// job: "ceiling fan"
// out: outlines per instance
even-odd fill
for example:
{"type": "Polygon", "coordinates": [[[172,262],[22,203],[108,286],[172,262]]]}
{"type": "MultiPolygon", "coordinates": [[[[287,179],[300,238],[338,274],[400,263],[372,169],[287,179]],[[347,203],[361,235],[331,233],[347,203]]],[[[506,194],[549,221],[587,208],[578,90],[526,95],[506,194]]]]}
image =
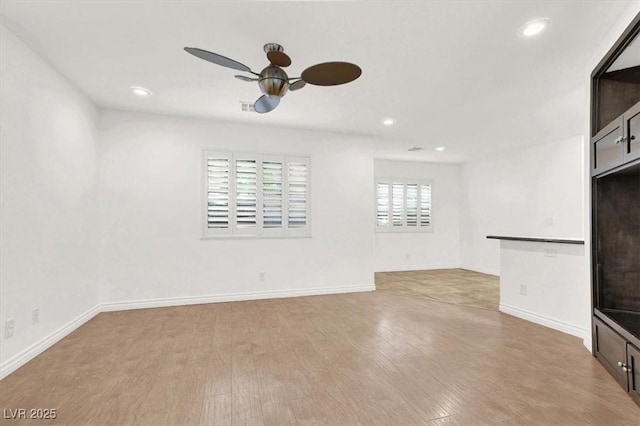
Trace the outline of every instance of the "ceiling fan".
{"type": "Polygon", "coordinates": [[[221,55],[198,48],[185,47],[184,50],[197,57],[218,65],[252,74],[254,77],[242,75],[234,75],[237,79],[250,82],[257,81],[263,94],[254,104],[255,111],[259,113],[268,113],[277,107],[282,97],[290,90],[299,90],[307,84],[322,86],[333,86],[348,83],[358,78],[362,72],[360,67],[354,64],[346,62],[330,62],[322,63],[306,68],[302,73],[300,77],[290,78],[283,69],[291,64],[291,59],[284,51],[283,47],[276,43],[267,43],[263,47],[270,64],[259,73],[254,72],[246,65],[221,55]]]}

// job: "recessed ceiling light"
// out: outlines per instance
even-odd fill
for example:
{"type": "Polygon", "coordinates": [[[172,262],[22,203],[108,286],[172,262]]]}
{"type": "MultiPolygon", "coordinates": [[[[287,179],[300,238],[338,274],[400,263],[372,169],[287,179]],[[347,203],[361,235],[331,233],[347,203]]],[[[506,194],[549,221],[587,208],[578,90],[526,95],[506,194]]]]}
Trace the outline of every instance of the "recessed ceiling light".
{"type": "Polygon", "coordinates": [[[438,146],[440,147],[436,147],[435,150],[439,152],[441,152],[445,150],[447,148],[443,146],[438,146]]]}
{"type": "Polygon", "coordinates": [[[530,21],[523,25],[518,31],[518,35],[521,37],[525,37],[527,38],[535,36],[539,34],[547,28],[551,23],[551,19],[547,18],[539,18],[530,21]]]}
{"type": "Polygon", "coordinates": [[[391,125],[395,124],[395,119],[388,117],[389,118],[385,118],[382,120],[382,124],[385,126],[393,126],[391,125]]]}
{"type": "Polygon", "coordinates": [[[147,97],[153,94],[150,90],[140,86],[131,86],[130,89],[134,95],[141,97],[147,97]]]}

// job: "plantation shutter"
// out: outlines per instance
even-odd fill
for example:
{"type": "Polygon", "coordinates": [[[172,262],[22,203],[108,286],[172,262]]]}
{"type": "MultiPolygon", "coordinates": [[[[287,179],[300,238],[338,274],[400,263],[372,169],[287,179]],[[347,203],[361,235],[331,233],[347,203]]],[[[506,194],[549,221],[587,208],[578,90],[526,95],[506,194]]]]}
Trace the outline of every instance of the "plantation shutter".
{"type": "Polygon", "coordinates": [[[376,231],[381,232],[423,232],[432,229],[431,206],[431,184],[426,181],[421,181],[405,179],[381,178],[376,180],[376,231]]]}
{"type": "Polygon", "coordinates": [[[287,186],[287,235],[295,235],[308,228],[309,200],[309,161],[305,158],[287,158],[287,174],[286,178],[287,186]]]}
{"type": "Polygon", "coordinates": [[[218,155],[207,156],[205,162],[206,184],[206,234],[225,233],[230,233],[230,219],[231,215],[230,208],[230,156],[226,154],[216,154],[218,155]]]}
{"type": "Polygon", "coordinates": [[[406,225],[412,227],[418,226],[418,184],[406,184],[406,225]]]}
{"type": "Polygon", "coordinates": [[[306,157],[289,157],[269,155],[256,155],[204,150],[203,154],[204,174],[204,237],[222,234],[261,237],[310,236],[310,159],[306,157]]]}
{"type": "Polygon", "coordinates": [[[396,227],[400,227],[404,225],[404,184],[400,183],[392,183],[392,215],[391,220],[392,226],[396,227]]]}
{"type": "Polygon", "coordinates": [[[376,218],[377,222],[377,226],[383,226],[385,227],[389,225],[390,201],[390,184],[388,183],[379,182],[377,185],[377,214],[376,218]]]}
{"type": "Polygon", "coordinates": [[[431,185],[427,184],[420,185],[420,227],[427,227],[431,225],[431,185]]]}
{"type": "Polygon", "coordinates": [[[281,228],[283,223],[283,165],[282,161],[270,160],[263,160],[262,165],[262,191],[263,213],[263,227],[268,229],[281,228]]]}
{"type": "Polygon", "coordinates": [[[235,160],[235,180],[236,184],[235,197],[236,204],[235,215],[235,225],[238,233],[255,233],[258,221],[258,208],[257,204],[258,192],[258,168],[256,159],[250,159],[240,158],[235,160]]]}

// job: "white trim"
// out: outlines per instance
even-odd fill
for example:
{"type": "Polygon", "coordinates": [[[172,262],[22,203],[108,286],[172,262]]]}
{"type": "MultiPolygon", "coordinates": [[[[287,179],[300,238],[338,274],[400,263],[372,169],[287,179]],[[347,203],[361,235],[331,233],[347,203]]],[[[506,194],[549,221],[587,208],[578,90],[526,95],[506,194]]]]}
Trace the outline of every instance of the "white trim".
{"type": "Polygon", "coordinates": [[[565,322],[519,308],[503,304],[499,304],[499,311],[528,321],[554,329],[558,331],[578,337],[584,340],[587,332],[584,328],[565,322]]]}
{"type": "Polygon", "coordinates": [[[500,276],[500,269],[490,268],[472,265],[466,264],[462,264],[464,265],[459,265],[458,268],[481,273],[498,276],[500,276]]]}
{"type": "MultiPolygon", "coordinates": [[[[227,239],[232,240],[255,239],[308,239],[312,238],[312,235],[262,235],[240,234],[235,235],[214,235],[204,236],[200,237],[200,240],[223,240],[227,239]]],[[[278,230],[281,228],[271,228],[278,230]]]]}
{"type": "Polygon", "coordinates": [[[0,365],[0,381],[49,348],[101,312],[101,305],[99,304],[69,322],[25,349],[7,360],[0,365]]]}
{"type": "Polygon", "coordinates": [[[376,223],[375,232],[383,234],[388,233],[392,234],[395,233],[401,233],[399,234],[406,233],[434,233],[433,225],[425,226],[420,226],[412,227],[404,225],[395,227],[385,226],[378,226],[376,223]]]}
{"type": "Polygon", "coordinates": [[[107,312],[138,309],[213,303],[252,300],[282,298],[362,292],[375,291],[375,284],[347,286],[311,288],[307,289],[278,290],[258,292],[232,293],[217,295],[138,300],[98,304],[93,308],[82,314],[19,353],[10,358],[0,365],[0,381],[58,342],[101,312],[107,312]]]}
{"type": "Polygon", "coordinates": [[[375,284],[367,285],[344,286],[338,287],[326,287],[303,289],[279,290],[254,292],[232,293],[214,295],[190,296],[170,298],[152,299],[146,299],[134,301],[129,301],[115,302],[102,304],[102,312],[107,312],[125,310],[187,305],[240,301],[269,299],[334,294],[375,291],[375,284]]]}
{"type": "Polygon", "coordinates": [[[394,272],[411,271],[428,270],[451,269],[457,269],[460,267],[456,264],[431,264],[427,265],[412,265],[390,266],[375,267],[375,272],[394,272]]]}

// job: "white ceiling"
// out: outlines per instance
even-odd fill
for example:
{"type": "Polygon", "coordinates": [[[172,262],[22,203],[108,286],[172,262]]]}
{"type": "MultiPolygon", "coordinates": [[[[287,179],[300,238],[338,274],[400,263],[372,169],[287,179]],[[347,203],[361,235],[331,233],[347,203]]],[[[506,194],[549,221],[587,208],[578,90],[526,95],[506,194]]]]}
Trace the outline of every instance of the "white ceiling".
{"type": "Polygon", "coordinates": [[[585,67],[590,56],[627,5],[628,1],[438,1],[335,2],[73,1],[1,1],[2,23],[25,41],[101,107],[203,117],[280,126],[290,126],[375,136],[377,157],[388,158],[454,162],[526,145],[572,136],[584,131],[585,67]],[[262,48],[264,42],[280,42],[293,61],[288,74],[297,76],[309,65],[334,60],[355,62],[364,72],[354,83],[333,87],[309,86],[285,96],[277,110],[263,115],[240,112],[240,101],[253,101],[261,95],[257,85],[232,78],[238,72],[203,61],[183,52],[185,46],[198,47],[228,56],[258,71],[267,64],[262,48]],[[521,39],[515,34],[522,24],[536,17],[551,17],[553,25],[535,39],[521,39]],[[147,99],[136,98],[127,90],[132,84],[150,88],[155,94],[147,99]],[[397,125],[386,129],[379,122],[385,116],[395,117],[397,125]],[[421,152],[406,152],[412,146],[425,147],[421,152]],[[434,152],[433,147],[446,145],[446,152],[434,152]]]}

